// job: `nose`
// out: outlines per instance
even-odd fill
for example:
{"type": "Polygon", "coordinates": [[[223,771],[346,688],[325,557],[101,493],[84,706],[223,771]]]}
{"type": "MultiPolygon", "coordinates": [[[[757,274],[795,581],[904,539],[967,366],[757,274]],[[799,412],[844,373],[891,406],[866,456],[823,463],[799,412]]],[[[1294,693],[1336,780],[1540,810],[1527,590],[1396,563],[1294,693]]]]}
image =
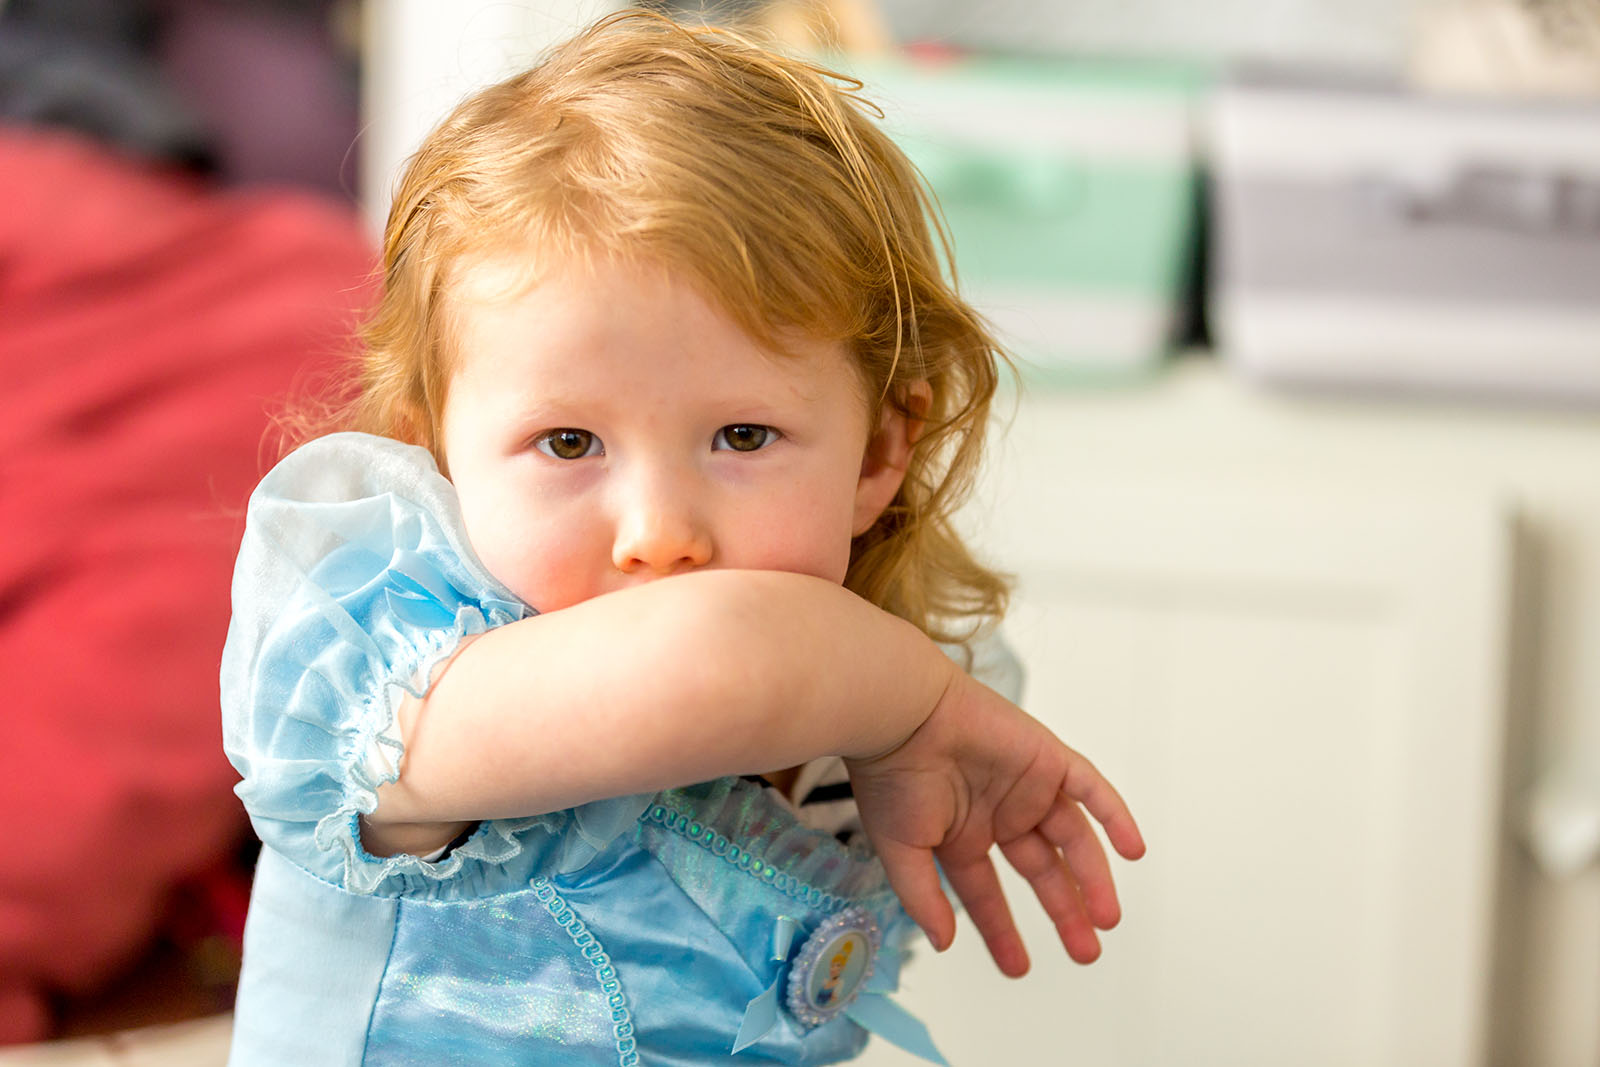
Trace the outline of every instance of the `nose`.
{"type": "Polygon", "coordinates": [[[642,486],[630,492],[618,515],[613,550],[613,564],[622,573],[663,576],[706,565],[713,556],[713,544],[709,529],[699,512],[691,488],[681,485],[642,486]]]}

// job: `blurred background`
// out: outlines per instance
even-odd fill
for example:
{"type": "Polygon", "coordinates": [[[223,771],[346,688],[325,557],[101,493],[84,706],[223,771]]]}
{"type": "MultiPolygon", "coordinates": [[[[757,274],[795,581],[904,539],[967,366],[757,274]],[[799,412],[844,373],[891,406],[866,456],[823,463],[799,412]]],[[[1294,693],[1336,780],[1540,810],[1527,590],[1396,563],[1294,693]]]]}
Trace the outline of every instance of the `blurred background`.
{"type": "MultiPolygon", "coordinates": [[[[1067,963],[1029,902],[1014,896],[1036,971],[1019,984],[995,976],[970,928],[948,955],[910,967],[903,996],[955,1063],[1600,1066],[1600,162],[1600,0],[750,0],[655,4],[676,15],[752,28],[859,79],[940,200],[962,288],[1004,338],[1017,366],[969,529],[1019,585],[1007,632],[1030,670],[1025,704],[1108,771],[1140,815],[1152,854],[1118,872],[1128,919],[1088,970],[1067,963]]],[[[0,397],[0,664],[10,685],[0,749],[0,1063],[221,1064],[253,849],[220,748],[215,685],[243,500],[283,445],[280,416],[300,398],[325,396],[369,297],[373,252],[396,167],[451,104],[619,4],[517,0],[0,0],[0,397]]],[[[875,1044],[865,1063],[911,1062],[875,1044]]]]}

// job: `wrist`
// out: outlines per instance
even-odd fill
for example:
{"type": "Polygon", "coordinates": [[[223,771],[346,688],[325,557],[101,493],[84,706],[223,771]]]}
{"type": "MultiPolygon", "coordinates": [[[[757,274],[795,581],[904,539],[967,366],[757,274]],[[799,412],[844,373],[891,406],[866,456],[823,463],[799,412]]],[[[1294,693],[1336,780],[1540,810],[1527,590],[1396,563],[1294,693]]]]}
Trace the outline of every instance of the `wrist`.
{"type": "Polygon", "coordinates": [[[869,715],[866,732],[852,751],[841,754],[848,764],[858,765],[876,762],[900,750],[948,706],[959,701],[962,684],[972,680],[936,644],[913,624],[894,618],[910,635],[911,655],[906,665],[894,673],[898,699],[894,714],[869,715]]]}

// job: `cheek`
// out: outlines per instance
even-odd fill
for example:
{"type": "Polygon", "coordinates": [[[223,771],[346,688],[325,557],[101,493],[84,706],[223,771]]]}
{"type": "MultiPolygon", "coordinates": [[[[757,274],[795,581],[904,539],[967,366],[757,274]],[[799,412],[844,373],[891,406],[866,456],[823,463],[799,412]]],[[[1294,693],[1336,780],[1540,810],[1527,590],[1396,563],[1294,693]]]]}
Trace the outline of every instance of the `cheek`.
{"type": "Polygon", "coordinates": [[[820,487],[797,487],[802,491],[762,509],[759,517],[753,520],[758,535],[750,539],[750,550],[744,559],[731,565],[757,569],[780,570],[806,574],[842,584],[848,568],[852,535],[853,499],[840,500],[838,492],[820,487]]]}
{"type": "Polygon", "coordinates": [[[554,611],[595,595],[597,590],[585,585],[594,572],[595,541],[577,526],[539,515],[532,509],[515,507],[486,507],[476,512],[464,504],[463,515],[471,542],[485,568],[519,598],[541,612],[554,611]]]}

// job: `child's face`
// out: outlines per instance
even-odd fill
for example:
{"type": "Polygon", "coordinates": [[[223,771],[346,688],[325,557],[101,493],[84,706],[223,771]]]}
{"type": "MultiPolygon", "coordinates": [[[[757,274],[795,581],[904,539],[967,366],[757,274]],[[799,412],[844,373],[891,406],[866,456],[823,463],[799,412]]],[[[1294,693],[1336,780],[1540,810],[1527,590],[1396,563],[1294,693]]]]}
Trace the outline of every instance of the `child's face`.
{"type": "Polygon", "coordinates": [[[892,414],[871,428],[864,390],[843,343],[801,340],[792,355],[772,356],[691,286],[652,266],[604,262],[589,270],[549,269],[534,287],[518,292],[506,265],[490,262],[466,271],[456,294],[461,356],[442,414],[442,445],[473,547],[491,572],[537,610],[552,611],[631,585],[704,567],[782,570],[843,582],[853,536],[871,526],[899,486],[909,444],[904,420],[892,414]]]}

